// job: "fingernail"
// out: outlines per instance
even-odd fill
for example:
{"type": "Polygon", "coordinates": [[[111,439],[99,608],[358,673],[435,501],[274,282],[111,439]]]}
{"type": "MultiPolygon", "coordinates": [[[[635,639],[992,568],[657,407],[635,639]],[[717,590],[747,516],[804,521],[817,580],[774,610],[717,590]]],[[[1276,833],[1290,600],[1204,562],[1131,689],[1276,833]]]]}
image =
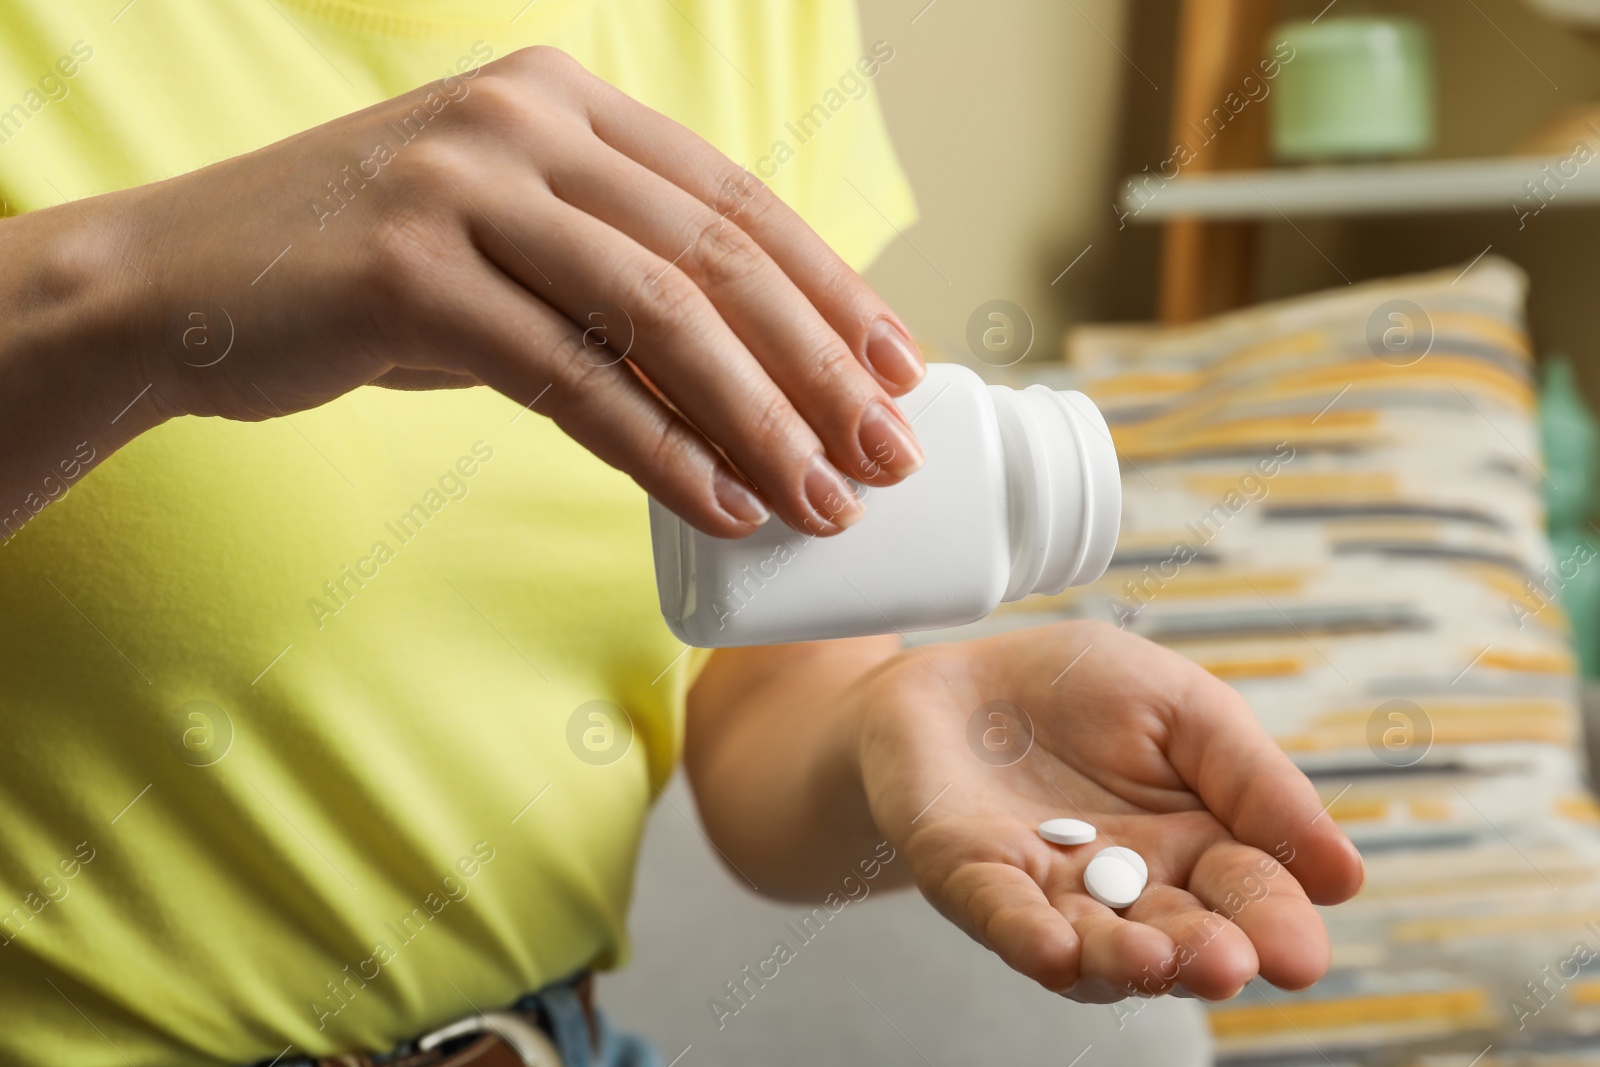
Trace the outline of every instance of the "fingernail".
{"type": "Polygon", "coordinates": [[[896,477],[904,477],[921,467],[924,461],[924,453],[905,423],[892,412],[884,400],[874,400],[867,407],[861,418],[858,430],[859,445],[867,458],[869,474],[881,469],[896,477]]]}
{"type": "Polygon", "coordinates": [[[813,455],[803,481],[805,493],[816,518],[825,524],[844,530],[864,516],[864,508],[841,474],[821,455],[813,455]]]}
{"type": "Polygon", "coordinates": [[[920,354],[907,336],[888,318],[879,318],[870,326],[866,349],[866,359],[872,369],[886,381],[903,388],[911,388],[925,376],[925,366],[920,354]]]}
{"type": "Polygon", "coordinates": [[[714,493],[716,501],[723,511],[741,523],[760,526],[770,518],[770,512],[760,499],[736,476],[719,465],[714,472],[714,493]]]}

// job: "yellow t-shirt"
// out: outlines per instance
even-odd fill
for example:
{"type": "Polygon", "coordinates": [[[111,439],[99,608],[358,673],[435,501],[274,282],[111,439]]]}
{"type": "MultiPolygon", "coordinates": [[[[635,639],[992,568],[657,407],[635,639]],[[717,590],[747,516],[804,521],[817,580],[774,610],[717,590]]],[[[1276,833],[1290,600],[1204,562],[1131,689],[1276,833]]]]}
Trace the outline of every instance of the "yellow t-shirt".
{"type": "MultiPolygon", "coordinates": [[[[368,387],[318,410],[254,425],[185,417],[158,428],[75,482],[76,457],[62,457],[70,490],[0,548],[0,1062],[119,1066],[218,1064],[389,1044],[585,967],[619,962],[641,821],[677,759],[687,658],[657,615],[643,493],[535,415],[484,389],[416,395],[368,387]]],[[[861,42],[851,0],[530,0],[257,0],[0,0],[0,193],[10,214],[150,181],[240,153],[529,43],[554,43],[633,96],[689,125],[766,180],[851,261],[862,266],[913,214],[861,57],[892,65],[892,46],[861,42]]]]}

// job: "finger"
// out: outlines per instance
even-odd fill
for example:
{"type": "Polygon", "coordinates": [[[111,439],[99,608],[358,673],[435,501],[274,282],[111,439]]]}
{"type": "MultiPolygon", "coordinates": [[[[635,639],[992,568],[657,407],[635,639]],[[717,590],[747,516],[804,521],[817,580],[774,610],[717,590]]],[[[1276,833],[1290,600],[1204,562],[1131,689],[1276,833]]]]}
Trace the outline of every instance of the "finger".
{"type": "Polygon", "coordinates": [[[1322,904],[1338,904],[1354,895],[1365,877],[1362,862],[1353,844],[1325,812],[1314,786],[1266,733],[1240,694],[1214,676],[1198,670],[1173,707],[1170,740],[1167,748],[1174,767],[1236,839],[1271,853],[1289,867],[1312,900],[1322,904]]]}
{"type": "Polygon", "coordinates": [[[828,321],[756,241],[734,219],[714,210],[660,175],[598,141],[590,150],[576,152],[569,167],[545,174],[557,196],[623,232],[688,274],[817,434],[837,468],[874,486],[891,484],[920,467],[923,457],[909,424],[828,321]]]}
{"type": "Polygon", "coordinates": [[[764,520],[765,508],[716,450],[649,392],[626,364],[599,366],[587,361],[580,331],[564,317],[497,272],[485,268],[481,284],[462,286],[463,313],[453,317],[454,342],[463,342],[471,354],[468,365],[478,380],[554,421],[566,433],[605,462],[632,476],[646,492],[702,531],[720,537],[741,537],[753,531],[764,520]]]}
{"type": "Polygon", "coordinates": [[[481,384],[472,377],[445,370],[431,370],[396,367],[376,378],[371,384],[399,391],[425,391],[473,387],[481,384]]]}
{"type": "Polygon", "coordinates": [[[925,372],[924,362],[905,327],[875,292],[794,212],[755,178],[683,126],[641,104],[597,78],[583,81],[591,125],[602,140],[647,168],[665,177],[719,213],[729,215],[760,244],[838,333],[858,359],[871,370],[890,393],[899,395],[918,382],[925,372]]]}
{"type": "Polygon", "coordinates": [[[603,346],[591,353],[605,363],[626,355],[696,429],[721,449],[781,517],[795,527],[820,536],[838,532],[857,521],[865,511],[848,484],[825,455],[820,440],[695,284],[679,269],[605,223],[553,197],[531,190],[501,191],[474,220],[476,241],[492,262],[581,327],[595,314],[615,316],[620,308],[625,321],[607,323],[607,330],[634,334],[623,350],[603,346]],[[549,269],[537,265],[522,249],[537,248],[549,269]]]}
{"type": "Polygon", "coordinates": [[[1140,990],[1152,994],[1166,992],[1175,983],[1204,999],[1219,1000],[1235,996],[1258,971],[1259,959],[1251,940],[1240,928],[1207,907],[1192,894],[1175,886],[1150,883],[1135,904],[1123,913],[1125,918],[1151,926],[1165,933],[1174,942],[1174,952],[1154,970],[1152,988],[1140,990]]]}
{"type": "Polygon", "coordinates": [[[1195,866],[1189,888],[1202,903],[1242,931],[1254,947],[1262,977],[1284,989],[1301,989],[1309,986],[1326,972],[1331,960],[1331,946],[1320,915],[1295,877],[1272,857],[1255,848],[1233,841],[1222,841],[1206,852],[1195,866]]]}
{"type": "Polygon", "coordinates": [[[990,949],[1012,968],[1052,991],[1066,991],[1079,981],[1080,942],[1074,928],[1046,898],[1042,890],[1026,872],[1003,862],[964,864],[949,875],[940,892],[929,894],[930,899],[945,902],[940,909],[972,938],[990,949]]]}
{"type": "Polygon", "coordinates": [[[1075,877],[1070,885],[1051,888],[1050,901],[1056,911],[1071,923],[1081,942],[1080,980],[1087,983],[1097,983],[1122,995],[1143,995],[1144,985],[1174,953],[1175,945],[1166,933],[1153,927],[1126,919],[1090,897],[1082,886],[1081,877],[1075,877]]]}

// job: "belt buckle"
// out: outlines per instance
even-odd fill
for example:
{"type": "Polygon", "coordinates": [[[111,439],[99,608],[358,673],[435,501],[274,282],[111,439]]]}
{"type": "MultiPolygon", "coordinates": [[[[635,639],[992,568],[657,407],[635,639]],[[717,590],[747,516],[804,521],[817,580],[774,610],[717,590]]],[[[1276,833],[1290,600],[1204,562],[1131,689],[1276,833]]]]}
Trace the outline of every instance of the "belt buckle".
{"type": "Polygon", "coordinates": [[[491,1033],[499,1037],[516,1053],[524,1067],[562,1067],[562,1057],[545,1034],[521,1015],[503,1010],[472,1015],[429,1032],[417,1041],[419,1051],[433,1051],[446,1042],[469,1035],[491,1033]]]}

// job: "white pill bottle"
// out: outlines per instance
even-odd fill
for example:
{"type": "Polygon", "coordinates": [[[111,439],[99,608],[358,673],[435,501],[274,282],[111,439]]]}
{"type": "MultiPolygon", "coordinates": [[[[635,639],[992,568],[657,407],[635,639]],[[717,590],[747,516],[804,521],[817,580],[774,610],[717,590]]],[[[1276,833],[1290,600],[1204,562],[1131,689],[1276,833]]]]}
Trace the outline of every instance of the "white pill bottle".
{"type": "Polygon", "coordinates": [[[1037,385],[1021,390],[987,385],[972,370],[953,364],[933,364],[920,385],[898,401],[926,455],[925,465],[896,486],[857,488],[867,512],[856,524],[834,537],[820,538],[794,530],[775,518],[742,540],[719,539],[699,532],[652,499],[650,515],[658,590],[663,616],[674,634],[689,645],[714,648],[821,640],[956,626],[985,618],[1001,603],[1094,581],[1105,571],[1119,530],[1121,499],[1118,459],[1104,418],[1086,395],[1037,385]]]}

